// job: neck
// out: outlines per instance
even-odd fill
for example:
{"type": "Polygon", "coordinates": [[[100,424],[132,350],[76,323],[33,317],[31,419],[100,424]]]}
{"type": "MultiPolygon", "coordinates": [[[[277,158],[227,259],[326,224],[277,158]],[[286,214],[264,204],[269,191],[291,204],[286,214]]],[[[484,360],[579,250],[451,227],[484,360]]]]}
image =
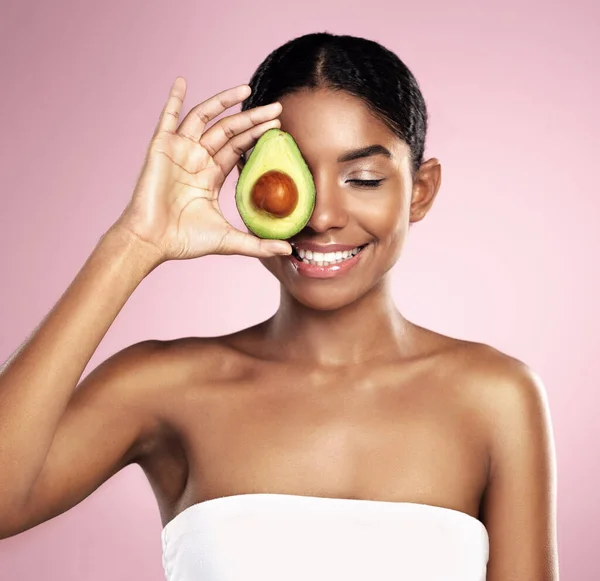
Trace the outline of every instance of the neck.
{"type": "Polygon", "coordinates": [[[280,306],[275,315],[266,322],[266,336],[281,357],[287,360],[305,361],[327,367],[334,367],[357,364],[375,360],[394,358],[408,349],[408,332],[411,325],[398,311],[391,295],[389,283],[386,276],[380,283],[366,294],[350,304],[338,309],[324,311],[312,309],[300,303],[282,288],[280,306]]]}

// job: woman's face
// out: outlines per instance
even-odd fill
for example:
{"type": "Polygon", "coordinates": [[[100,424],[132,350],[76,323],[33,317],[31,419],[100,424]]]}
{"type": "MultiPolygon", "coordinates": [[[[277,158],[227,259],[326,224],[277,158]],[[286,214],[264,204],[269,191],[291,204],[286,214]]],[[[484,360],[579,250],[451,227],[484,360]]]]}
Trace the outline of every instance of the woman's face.
{"type": "Polygon", "coordinates": [[[309,222],[301,232],[289,240],[294,248],[294,255],[269,258],[260,260],[295,299],[308,307],[320,310],[336,309],[353,302],[378,284],[400,256],[410,223],[421,219],[428,210],[439,187],[440,169],[436,159],[424,164],[413,184],[408,146],[370,113],[361,100],[347,93],[319,89],[300,91],[282,98],[281,129],[292,134],[313,176],[316,188],[316,204],[309,222]],[[349,154],[368,147],[372,149],[355,155],[349,154]]]}

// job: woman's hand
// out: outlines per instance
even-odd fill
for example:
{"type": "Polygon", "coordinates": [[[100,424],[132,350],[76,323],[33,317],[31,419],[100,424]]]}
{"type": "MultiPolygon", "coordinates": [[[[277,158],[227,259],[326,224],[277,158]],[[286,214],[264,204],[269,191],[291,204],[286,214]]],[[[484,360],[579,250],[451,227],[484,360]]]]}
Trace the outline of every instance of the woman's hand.
{"type": "Polygon", "coordinates": [[[282,106],[277,103],[241,112],[221,119],[205,132],[205,125],[228,108],[241,102],[250,94],[249,85],[242,85],[223,91],[191,109],[178,128],[179,115],[186,90],[185,78],[177,76],[153,136],[131,200],[113,227],[132,235],[156,254],[159,262],[175,259],[189,259],[211,254],[237,254],[256,257],[267,257],[279,254],[290,254],[292,247],[285,241],[265,240],[236,229],[224,218],[218,203],[219,192],[227,176],[237,163],[242,153],[250,149],[264,132],[281,124],[277,118],[282,106]]]}

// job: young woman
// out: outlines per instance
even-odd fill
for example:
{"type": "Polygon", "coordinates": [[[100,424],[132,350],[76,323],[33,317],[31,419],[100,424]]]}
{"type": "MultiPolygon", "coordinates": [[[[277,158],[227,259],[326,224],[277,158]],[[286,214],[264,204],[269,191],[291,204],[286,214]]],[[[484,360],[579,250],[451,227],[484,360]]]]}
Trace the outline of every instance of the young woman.
{"type": "Polygon", "coordinates": [[[400,256],[410,225],[426,217],[441,184],[439,160],[423,158],[427,121],[426,107],[415,78],[398,57],[372,40],[322,33],[298,37],[271,53],[247,84],[229,89],[194,107],[183,120],[178,119],[187,84],[177,77],[161,116],[130,203],[102,238],[72,284],[30,338],[7,360],[0,377],[0,473],[11,477],[0,479],[0,534],[13,536],[72,508],[123,467],[138,462],[154,489],[162,518],[163,563],[168,581],[333,580],[549,581],[558,579],[555,516],[555,465],[551,425],[544,390],[537,376],[524,364],[488,346],[444,336],[406,320],[393,303],[388,272],[400,256]],[[281,302],[273,318],[225,337],[142,341],[113,355],[80,381],[83,370],[128,297],[150,272],[166,261],[201,257],[212,253],[256,256],[281,283],[281,302]],[[225,179],[266,130],[277,126],[293,135],[314,178],[318,197],[307,227],[288,241],[263,240],[232,228],[219,211],[218,194],[225,179]],[[242,110],[206,127],[208,121],[243,101],[242,110]]]}

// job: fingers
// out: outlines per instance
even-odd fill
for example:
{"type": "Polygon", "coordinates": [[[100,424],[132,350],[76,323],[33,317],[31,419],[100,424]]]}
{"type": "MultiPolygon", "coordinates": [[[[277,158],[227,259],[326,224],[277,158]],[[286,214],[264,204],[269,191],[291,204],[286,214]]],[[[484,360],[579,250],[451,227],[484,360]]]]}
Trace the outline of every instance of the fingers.
{"type": "Polygon", "coordinates": [[[186,80],[182,77],[178,75],[171,87],[168,99],[162,111],[157,125],[155,131],[155,135],[162,131],[175,132],[178,122],[180,112],[186,91],[186,80]]]}
{"type": "Polygon", "coordinates": [[[279,128],[281,124],[278,118],[262,123],[244,132],[229,140],[213,157],[214,162],[221,170],[223,175],[227,176],[239,161],[242,154],[254,146],[260,137],[268,130],[272,128],[279,128]]]}
{"type": "Polygon", "coordinates": [[[201,136],[207,123],[232,106],[241,102],[249,96],[251,90],[248,85],[240,85],[221,92],[205,101],[192,108],[181,123],[178,132],[182,137],[185,137],[197,143],[201,136]]]}
{"type": "Polygon", "coordinates": [[[264,258],[279,255],[289,255],[292,251],[291,245],[287,242],[282,240],[272,240],[262,239],[246,233],[231,227],[224,236],[221,247],[216,253],[219,254],[236,254],[253,257],[264,258]]]}
{"type": "Polygon", "coordinates": [[[273,120],[281,113],[282,107],[280,103],[276,102],[263,106],[254,108],[247,111],[241,112],[222,119],[216,123],[201,136],[200,143],[208,152],[211,156],[215,156],[218,151],[227,144],[230,139],[262,123],[273,120]]]}

